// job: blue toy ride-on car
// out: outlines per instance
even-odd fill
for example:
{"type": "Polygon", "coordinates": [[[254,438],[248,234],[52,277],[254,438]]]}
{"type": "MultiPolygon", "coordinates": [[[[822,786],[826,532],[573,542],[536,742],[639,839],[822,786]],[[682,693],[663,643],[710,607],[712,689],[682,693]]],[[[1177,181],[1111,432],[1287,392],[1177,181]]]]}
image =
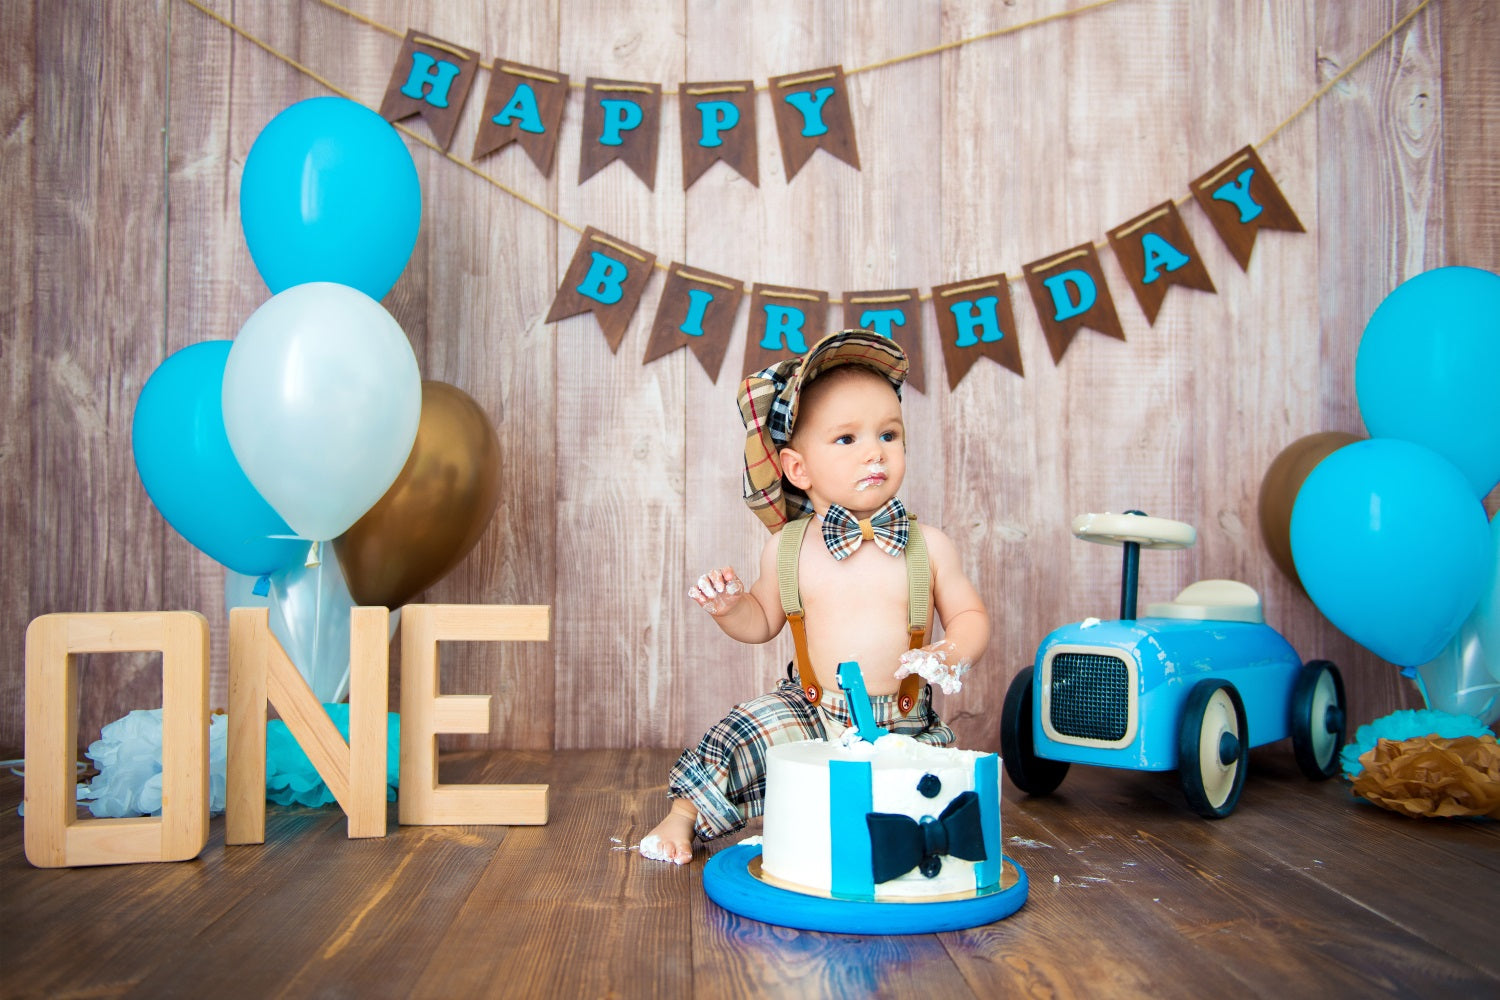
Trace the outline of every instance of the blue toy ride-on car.
{"type": "Polygon", "coordinates": [[[1341,676],[1333,663],[1319,659],[1304,664],[1288,642],[1263,620],[1259,596],[1249,586],[1229,580],[1203,580],[1186,587],[1173,602],[1149,605],[1145,617],[1135,616],[1139,550],[1191,547],[1197,536],[1190,525],[1133,511],[1125,514],[1085,514],[1073,520],[1072,532],[1083,540],[1124,546],[1120,620],[1090,619],[1054,630],[1042,641],[1034,661],[1009,686],[1002,713],[1001,740],[1005,770],[1014,784],[1029,795],[1045,795],[1057,788],[1074,762],[1137,770],[1178,770],[1188,805],[1205,818],[1222,818],[1234,811],[1243,786],[1249,749],[1291,736],[1298,766],[1309,779],[1324,780],[1338,771],[1338,754],[1345,737],[1345,700],[1341,676]]]}

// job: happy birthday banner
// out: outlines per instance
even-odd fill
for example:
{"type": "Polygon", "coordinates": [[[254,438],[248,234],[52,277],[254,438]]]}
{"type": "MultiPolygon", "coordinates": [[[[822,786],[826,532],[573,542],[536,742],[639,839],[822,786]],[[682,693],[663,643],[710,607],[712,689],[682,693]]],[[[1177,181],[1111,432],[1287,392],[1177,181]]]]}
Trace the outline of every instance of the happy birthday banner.
{"type": "MultiPolygon", "coordinates": [[[[742,281],[680,263],[659,264],[655,254],[599,230],[578,226],[447,152],[480,64],[477,52],[408,29],[380,107],[381,116],[394,123],[420,113],[433,134],[431,141],[397,124],[395,128],[582,236],[545,320],[550,323],[588,313],[598,322],[613,352],[617,351],[654,269],[667,271],[643,364],[687,347],[716,382],[745,287],[742,281]]],[[[911,289],[848,292],[834,301],[825,290],[752,284],[743,372],[750,373],[785,357],[802,354],[826,331],[830,304],[843,305],[843,326],[870,329],[896,340],[914,362],[909,384],[924,392],[921,375],[921,301],[932,300],[950,389],[956,386],[980,358],[988,358],[1024,378],[1008,275],[1001,272],[933,286],[928,296],[911,289]]],[[[543,174],[550,174],[570,81],[562,72],[503,61],[495,62],[473,155],[476,160],[516,143],[543,174]]],[[[1023,278],[1056,365],[1081,328],[1126,339],[1094,244],[1083,244],[1023,265],[1023,278]]],[[[1306,232],[1253,146],[1246,146],[1189,183],[1191,194],[1242,271],[1246,268],[1261,229],[1306,232]]],[[[653,190],[663,89],[656,83],[589,78],[586,85],[579,183],[619,159],[653,190]]],[[[1215,294],[1216,288],[1180,215],[1177,201],[1167,201],[1108,231],[1108,242],[1147,321],[1153,325],[1168,292],[1175,284],[1215,294]]],[[[768,83],[788,181],[819,148],[859,168],[843,67],[771,77],[768,83]]],[[[754,88],[750,81],[683,84],[678,94],[683,137],[684,189],[720,159],[757,184],[754,88]]],[[[1268,142],[1423,11],[1432,0],[1423,0],[1265,137],[1268,142]]],[[[1101,2],[852,70],[860,73],[1091,10],[1116,1],[1101,2]]],[[[349,100],[348,94],[195,0],[184,1],[349,100]]],[[[328,0],[318,2],[393,35],[397,32],[328,0]]]]}

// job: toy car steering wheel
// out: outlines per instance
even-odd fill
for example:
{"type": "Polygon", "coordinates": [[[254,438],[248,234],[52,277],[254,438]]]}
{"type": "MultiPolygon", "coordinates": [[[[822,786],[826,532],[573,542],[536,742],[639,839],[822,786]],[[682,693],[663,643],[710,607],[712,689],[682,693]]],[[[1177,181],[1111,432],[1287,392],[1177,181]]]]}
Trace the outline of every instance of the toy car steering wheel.
{"type": "Polygon", "coordinates": [[[1179,549],[1191,547],[1196,541],[1196,531],[1191,525],[1170,519],[1132,514],[1090,513],[1077,516],[1071,524],[1072,534],[1081,539],[1102,544],[1122,545],[1133,542],[1146,549],[1179,549]]]}

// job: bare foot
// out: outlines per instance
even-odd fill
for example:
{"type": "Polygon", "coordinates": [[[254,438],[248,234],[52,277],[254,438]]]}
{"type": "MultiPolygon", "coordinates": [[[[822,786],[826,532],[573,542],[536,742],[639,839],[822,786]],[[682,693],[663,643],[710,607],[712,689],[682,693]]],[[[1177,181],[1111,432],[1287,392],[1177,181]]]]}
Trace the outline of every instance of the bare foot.
{"type": "Polygon", "coordinates": [[[697,809],[684,799],[674,799],[671,810],[663,820],[640,842],[639,849],[642,857],[650,860],[667,861],[680,865],[686,864],[692,860],[692,846],[697,809]]]}

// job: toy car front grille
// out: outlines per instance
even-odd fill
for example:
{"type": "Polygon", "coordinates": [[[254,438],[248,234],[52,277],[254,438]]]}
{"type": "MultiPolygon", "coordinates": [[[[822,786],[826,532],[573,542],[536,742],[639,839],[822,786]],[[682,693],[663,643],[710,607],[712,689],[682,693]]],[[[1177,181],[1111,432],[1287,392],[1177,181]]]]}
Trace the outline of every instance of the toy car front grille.
{"type": "Polygon", "coordinates": [[[1050,720],[1052,729],[1061,735],[1110,742],[1120,741],[1126,736],[1129,720],[1129,671],[1125,661],[1113,656],[1084,653],[1067,652],[1058,654],[1051,660],[1050,695],[1050,720]]]}

